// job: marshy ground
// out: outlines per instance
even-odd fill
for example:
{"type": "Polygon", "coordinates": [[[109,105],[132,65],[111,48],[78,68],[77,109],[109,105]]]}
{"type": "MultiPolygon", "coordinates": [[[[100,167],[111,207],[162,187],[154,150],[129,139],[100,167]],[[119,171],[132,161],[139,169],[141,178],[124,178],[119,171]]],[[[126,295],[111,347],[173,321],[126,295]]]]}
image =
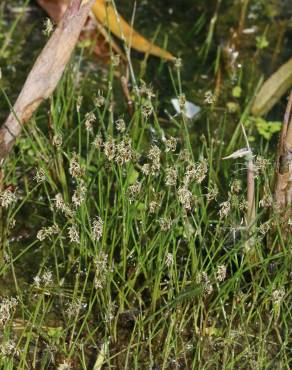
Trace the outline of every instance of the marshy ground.
{"type": "MultiPolygon", "coordinates": [[[[273,185],[277,140],[287,101],[284,96],[264,118],[253,117],[250,110],[252,100],[263,80],[292,56],[292,16],[288,1],[223,1],[158,0],[138,2],[135,17],[135,28],[179,58],[173,63],[131,51],[131,65],[135,78],[129,81],[127,98],[120,79],[127,74],[126,63],[113,57],[106,62],[96,59],[85,41],[80,42],[55,93],[30,120],[2,168],[0,186],[0,369],[169,369],[290,369],[289,330],[291,326],[291,285],[291,223],[287,224],[288,233],[283,234],[282,222],[273,210],[273,185]],[[245,157],[226,160],[221,159],[246,146],[239,122],[244,125],[256,167],[255,194],[255,216],[252,227],[247,228],[247,165],[245,157]],[[177,113],[170,102],[177,97],[182,107],[188,100],[201,110],[191,119],[177,113]]],[[[1,81],[0,119],[2,124],[9,111],[9,101],[13,104],[34,61],[47,39],[42,30],[46,14],[33,2],[1,0],[0,9],[0,53],[1,81]]],[[[117,8],[126,19],[131,20],[134,1],[116,0],[117,8]]]]}

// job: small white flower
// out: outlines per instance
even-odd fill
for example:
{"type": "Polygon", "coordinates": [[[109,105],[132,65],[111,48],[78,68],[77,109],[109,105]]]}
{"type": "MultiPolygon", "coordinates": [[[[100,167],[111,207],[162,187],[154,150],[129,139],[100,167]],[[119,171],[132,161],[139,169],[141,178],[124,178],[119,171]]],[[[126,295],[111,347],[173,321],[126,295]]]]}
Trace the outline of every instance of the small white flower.
{"type": "Polygon", "coordinates": [[[151,214],[155,213],[156,209],[160,206],[159,205],[157,202],[153,201],[152,200],[149,204],[149,210],[150,214],[151,214]]]}
{"type": "Polygon", "coordinates": [[[180,187],[177,192],[178,198],[183,207],[187,210],[191,209],[191,205],[192,199],[193,198],[192,194],[187,188],[183,186],[184,187],[180,187]]]}
{"type": "Polygon", "coordinates": [[[220,282],[224,281],[226,277],[226,270],[227,270],[225,265],[219,265],[217,269],[216,276],[217,281],[220,282]]]}
{"type": "Polygon", "coordinates": [[[79,244],[80,243],[80,239],[79,232],[76,225],[73,225],[68,228],[68,235],[71,243],[75,243],[79,244]]]}
{"type": "Polygon", "coordinates": [[[103,222],[101,218],[99,217],[98,217],[93,221],[92,228],[92,237],[94,241],[99,241],[102,236],[103,232],[103,222]]]}
{"type": "Polygon", "coordinates": [[[124,132],[126,128],[125,121],[121,118],[119,119],[115,122],[116,128],[119,132],[123,133],[124,132]]]}
{"type": "Polygon", "coordinates": [[[7,189],[0,193],[0,203],[3,208],[7,208],[13,203],[15,203],[17,199],[15,193],[10,190],[11,189],[7,189]]]}
{"type": "Polygon", "coordinates": [[[57,147],[55,148],[59,148],[61,147],[63,142],[63,138],[61,134],[55,134],[53,137],[52,142],[53,146],[57,147]]]}
{"type": "Polygon", "coordinates": [[[211,91],[207,91],[205,94],[205,98],[204,102],[207,104],[208,104],[212,105],[215,101],[215,97],[211,91]]]}
{"type": "Polygon", "coordinates": [[[220,207],[219,214],[221,218],[225,217],[229,214],[231,207],[230,201],[225,201],[220,204],[220,207]]]}
{"type": "Polygon", "coordinates": [[[167,253],[165,261],[166,266],[169,267],[173,264],[174,260],[173,255],[171,253],[167,253]]]}
{"type": "Polygon", "coordinates": [[[87,132],[92,133],[93,131],[93,124],[96,120],[96,118],[93,112],[88,112],[90,113],[86,113],[85,118],[85,127],[87,132]]]}
{"type": "Polygon", "coordinates": [[[10,318],[18,303],[17,299],[12,297],[13,298],[3,298],[0,302],[0,327],[6,324],[7,320],[8,322],[10,318]]]}
{"type": "Polygon", "coordinates": [[[81,104],[82,106],[83,96],[78,96],[76,104],[76,108],[77,112],[80,112],[81,104]]]}
{"type": "Polygon", "coordinates": [[[55,224],[49,227],[45,227],[41,229],[37,232],[37,239],[41,241],[45,240],[46,238],[50,238],[50,237],[59,233],[60,231],[60,230],[57,224],[55,224]]]}
{"type": "Polygon", "coordinates": [[[51,20],[49,19],[51,18],[47,18],[44,23],[44,27],[43,34],[48,37],[49,36],[50,36],[54,29],[54,26],[51,20]]]}
{"type": "Polygon", "coordinates": [[[278,305],[281,303],[285,295],[285,289],[283,288],[279,288],[281,289],[277,289],[272,292],[272,296],[273,304],[278,305]]]}
{"type": "Polygon", "coordinates": [[[35,174],[34,180],[39,184],[46,181],[46,176],[45,172],[42,168],[36,171],[36,176],[35,174]]]}
{"type": "Polygon", "coordinates": [[[0,353],[3,357],[7,357],[8,358],[14,356],[19,356],[19,352],[17,349],[16,343],[12,340],[7,340],[9,341],[3,342],[0,346],[0,353]]]}
{"type": "Polygon", "coordinates": [[[98,95],[94,100],[94,104],[99,108],[102,107],[105,103],[105,99],[101,93],[100,92],[99,90],[98,95]]]}
{"type": "Polygon", "coordinates": [[[86,197],[87,189],[83,182],[82,182],[78,184],[77,188],[74,192],[72,198],[72,202],[75,206],[76,208],[78,207],[85,201],[86,197]]]}

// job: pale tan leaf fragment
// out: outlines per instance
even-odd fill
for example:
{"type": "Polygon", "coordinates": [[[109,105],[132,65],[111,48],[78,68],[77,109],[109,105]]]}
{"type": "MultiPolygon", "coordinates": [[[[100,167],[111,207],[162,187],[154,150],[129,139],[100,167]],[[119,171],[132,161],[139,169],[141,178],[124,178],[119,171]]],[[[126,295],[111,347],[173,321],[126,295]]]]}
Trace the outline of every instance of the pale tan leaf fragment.
{"type": "Polygon", "coordinates": [[[251,110],[253,115],[259,116],[268,113],[271,108],[278,102],[283,95],[292,85],[292,58],[283,65],[269,78],[265,82],[258,93],[256,97],[251,110]]]}
{"type": "Polygon", "coordinates": [[[99,22],[108,27],[111,32],[116,36],[125,41],[127,45],[143,53],[150,54],[154,55],[163,59],[170,60],[174,59],[173,55],[167,51],[157,46],[150,42],[141,35],[136,31],[120,16],[117,17],[115,10],[111,5],[107,4],[105,0],[96,0],[94,4],[92,9],[94,14],[99,22]]]}
{"type": "Polygon", "coordinates": [[[108,343],[106,342],[104,343],[103,343],[99,354],[98,355],[95,363],[94,366],[93,370],[100,370],[102,367],[104,363],[106,356],[106,354],[108,350],[108,343]]]}

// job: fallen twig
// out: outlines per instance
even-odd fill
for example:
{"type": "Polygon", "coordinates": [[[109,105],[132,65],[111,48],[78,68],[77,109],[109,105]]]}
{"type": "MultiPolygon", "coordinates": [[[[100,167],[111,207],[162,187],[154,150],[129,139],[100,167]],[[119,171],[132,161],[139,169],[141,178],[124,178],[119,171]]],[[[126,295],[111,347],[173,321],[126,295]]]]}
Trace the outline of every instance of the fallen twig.
{"type": "Polygon", "coordinates": [[[61,21],[55,30],[53,34],[38,57],[20,93],[12,111],[0,130],[0,165],[2,165],[4,160],[10,151],[16,139],[20,134],[23,124],[27,122],[43,100],[47,99],[52,94],[56,87],[70,58],[72,52],[77,42],[82,29],[93,4],[95,0],[72,0],[61,21]]]}

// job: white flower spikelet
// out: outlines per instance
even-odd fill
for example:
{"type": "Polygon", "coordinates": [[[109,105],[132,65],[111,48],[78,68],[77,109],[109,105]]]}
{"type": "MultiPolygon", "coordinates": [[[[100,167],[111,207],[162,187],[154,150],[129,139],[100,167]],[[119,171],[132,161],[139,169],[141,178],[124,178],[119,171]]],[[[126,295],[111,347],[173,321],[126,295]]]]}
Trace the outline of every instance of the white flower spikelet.
{"type": "Polygon", "coordinates": [[[72,202],[76,208],[78,207],[85,201],[86,197],[87,189],[84,183],[82,182],[80,182],[77,187],[72,196],[72,202]]]}
{"type": "Polygon", "coordinates": [[[49,227],[45,227],[39,230],[36,237],[37,237],[38,240],[41,241],[45,240],[46,238],[50,238],[50,237],[59,233],[60,231],[60,230],[57,224],[55,224],[49,227]]]}
{"type": "Polygon", "coordinates": [[[70,161],[69,172],[73,178],[80,178],[84,175],[85,171],[84,168],[80,165],[79,161],[80,159],[78,154],[74,152],[70,161]]]}
{"type": "Polygon", "coordinates": [[[177,192],[178,198],[183,207],[187,210],[191,209],[191,205],[192,199],[193,197],[191,192],[184,186],[182,187],[180,187],[177,192]]]}
{"type": "Polygon", "coordinates": [[[165,260],[165,263],[167,267],[171,267],[169,266],[173,265],[174,261],[173,254],[171,253],[167,253],[165,260]]]}
{"type": "Polygon", "coordinates": [[[96,217],[98,218],[95,218],[92,224],[92,229],[91,227],[92,233],[92,237],[94,241],[99,241],[101,239],[103,232],[103,222],[101,218],[100,217],[96,217]]]}
{"type": "Polygon", "coordinates": [[[283,301],[285,294],[285,289],[283,288],[279,288],[281,289],[277,289],[272,292],[272,300],[274,305],[278,305],[283,301]]]}
{"type": "Polygon", "coordinates": [[[15,203],[17,199],[15,193],[9,189],[7,189],[0,193],[0,205],[4,208],[8,208],[11,204],[15,203]]]}
{"type": "Polygon", "coordinates": [[[4,357],[10,358],[15,356],[18,357],[19,355],[19,351],[17,350],[17,346],[14,340],[9,340],[4,342],[0,345],[0,355],[2,355],[4,357]]]}
{"type": "Polygon", "coordinates": [[[46,181],[46,176],[45,172],[41,167],[40,169],[36,171],[36,175],[35,175],[34,179],[37,183],[38,184],[42,183],[46,181]]]}
{"type": "Polygon", "coordinates": [[[230,201],[225,201],[220,204],[220,208],[219,212],[220,218],[226,217],[229,214],[231,207],[230,201]]]}
{"type": "Polygon", "coordinates": [[[68,229],[68,233],[69,239],[71,243],[75,243],[79,244],[80,243],[80,239],[79,232],[76,225],[71,225],[68,229]]]}
{"type": "Polygon", "coordinates": [[[226,272],[227,270],[225,265],[220,265],[217,267],[216,276],[216,280],[219,282],[223,282],[226,278],[226,272]]]}
{"type": "Polygon", "coordinates": [[[107,274],[109,270],[108,267],[108,256],[105,252],[100,252],[98,256],[94,259],[95,270],[94,285],[96,289],[99,289],[103,287],[106,281],[107,274]]]}
{"type": "Polygon", "coordinates": [[[12,313],[15,309],[18,303],[17,299],[13,297],[9,298],[3,298],[0,302],[0,327],[4,325],[8,322],[11,317],[12,313]]]}

